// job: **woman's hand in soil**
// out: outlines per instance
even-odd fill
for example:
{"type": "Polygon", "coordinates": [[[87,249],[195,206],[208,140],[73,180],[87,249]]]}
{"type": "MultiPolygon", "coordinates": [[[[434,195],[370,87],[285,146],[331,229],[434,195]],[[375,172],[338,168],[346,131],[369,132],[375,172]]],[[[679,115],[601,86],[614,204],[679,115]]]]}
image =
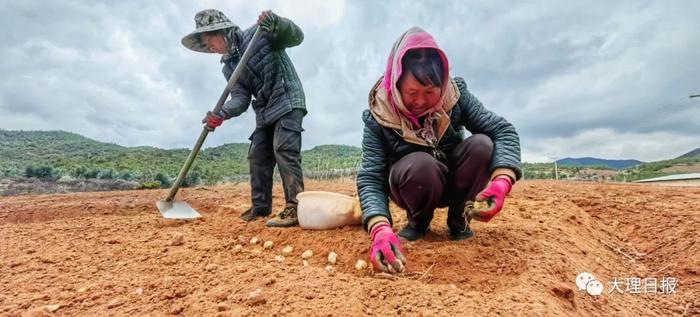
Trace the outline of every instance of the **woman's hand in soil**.
{"type": "Polygon", "coordinates": [[[371,232],[372,242],[370,260],[375,271],[392,273],[403,272],[407,261],[403,254],[399,240],[396,234],[392,231],[391,227],[388,223],[382,222],[373,226],[371,232]]]}
{"type": "Polygon", "coordinates": [[[500,212],[504,205],[505,198],[512,188],[512,182],[508,176],[498,176],[489,183],[486,189],[485,189],[476,196],[476,202],[488,202],[488,207],[481,209],[474,209],[471,214],[474,219],[479,221],[488,222],[500,212]]]}

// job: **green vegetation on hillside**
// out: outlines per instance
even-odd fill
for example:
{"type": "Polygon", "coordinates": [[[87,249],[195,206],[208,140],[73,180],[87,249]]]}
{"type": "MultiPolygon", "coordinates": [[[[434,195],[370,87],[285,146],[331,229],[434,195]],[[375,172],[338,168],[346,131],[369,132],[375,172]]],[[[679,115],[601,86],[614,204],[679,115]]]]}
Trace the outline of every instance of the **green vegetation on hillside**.
{"type": "MultiPolygon", "coordinates": [[[[614,181],[629,182],[638,180],[675,174],[663,170],[670,167],[695,166],[700,170],[700,156],[694,157],[680,158],[668,160],[645,163],[629,168],[620,170],[616,170],[603,166],[587,166],[565,165],[558,165],[557,169],[560,179],[580,179],[584,180],[599,179],[605,179],[614,181]]],[[[555,169],[553,163],[522,163],[524,179],[555,179],[555,169]]]]}
{"type": "MultiPolygon", "coordinates": [[[[189,149],[180,149],[166,150],[150,147],[125,147],[114,144],[98,142],[73,133],[58,131],[10,131],[0,130],[0,178],[24,176],[55,180],[67,176],[75,178],[132,180],[144,184],[144,187],[152,187],[157,180],[159,187],[168,187],[177,175],[189,152],[189,149]]],[[[194,163],[186,181],[187,185],[208,184],[245,177],[248,173],[248,163],[247,159],[248,143],[233,143],[201,150],[194,163]]],[[[359,163],[361,150],[356,147],[340,145],[324,145],[303,152],[303,169],[310,174],[325,172],[332,170],[346,170],[355,169],[359,163]]]]}
{"type": "Polygon", "coordinates": [[[615,178],[615,180],[622,181],[624,180],[629,181],[633,181],[643,179],[665,176],[673,173],[664,172],[663,169],[676,166],[694,166],[700,165],[700,156],[695,156],[691,157],[688,157],[645,163],[635,167],[627,169],[622,171],[622,174],[615,178]]]}
{"type": "MultiPolygon", "coordinates": [[[[189,149],[177,149],[167,150],[150,147],[125,147],[114,144],[95,141],[77,134],[60,131],[8,131],[0,129],[0,178],[17,177],[30,177],[56,181],[64,176],[79,179],[115,179],[138,182],[142,188],[169,187],[172,183],[189,153],[189,149]]],[[[248,143],[234,143],[206,149],[201,151],[185,181],[186,185],[211,184],[223,181],[235,181],[247,177],[248,171],[247,151],[248,143]]],[[[642,164],[636,167],[615,171],[603,166],[558,165],[559,179],[595,179],[599,177],[620,181],[629,181],[667,175],[662,169],[674,166],[700,165],[700,155],[642,164]]],[[[302,152],[302,163],[306,177],[332,177],[352,175],[356,172],[361,160],[361,148],[342,145],[323,145],[302,152]]],[[[553,163],[523,163],[524,179],[555,179],[553,163]]]]}

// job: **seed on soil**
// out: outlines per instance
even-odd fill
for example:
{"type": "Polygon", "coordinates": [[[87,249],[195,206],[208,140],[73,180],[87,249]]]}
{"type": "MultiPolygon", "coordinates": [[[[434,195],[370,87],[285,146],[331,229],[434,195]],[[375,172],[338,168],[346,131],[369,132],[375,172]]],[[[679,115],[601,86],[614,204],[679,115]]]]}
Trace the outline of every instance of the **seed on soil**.
{"type": "Polygon", "coordinates": [[[280,263],[284,262],[285,258],[285,257],[281,255],[277,255],[275,258],[275,260],[279,263],[280,263]]]}
{"type": "Polygon", "coordinates": [[[328,264],[325,268],[326,271],[330,273],[333,272],[334,268],[333,270],[333,266],[329,265],[328,264]]]}
{"type": "Polygon", "coordinates": [[[172,238],[170,244],[172,246],[179,246],[184,244],[184,237],[182,233],[175,233],[172,238]]]}
{"type": "Polygon", "coordinates": [[[312,257],[313,255],[313,251],[309,250],[307,250],[302,253],[302,258],[304,259],[308,259],[312,257]]]}
{"type": "Polygon", "coordinates": [[[52,313],[58,310],[61,306],[57,304],[53,305],[46,305],[45,308],[47,311],[52,313]]]}
{"type": "Polygon", "coordinates": [[[268,240],[269,241],[265,241],[263,245],[265,249],[272,249],[274,245],[274,243],[273,242],[268,240]]]}
{"type": "Polygon", "coordinates": [[[232,253],[237,254],[241,252],[243,247],[242,245],[238,244],[234,246],[232,250],[232,253]]]}
{"type": "Polygon", "coordinates": [[[474,209],[482,210],[488,208],[488,203],[484,201],[475,201],[474,204],[474,209]]]}
{"type": "Polygon", "coordinates": [[[180,305],[173,305],[170,310],[170,314],[175,315],[179,315],[184,310],[184,306],[180,305]]]}
{"type": "Polygon", "coordinates": [[[111,309],[119,306],[123,304],[124,304],[123,300],[120,298],[116,298],[114,299],[108,303],[106,307],[109,309],[111,309]]]}
{"type": "Polygon", "coordinates": [[[367,268],[367,262],[361,259],[357,261],[355,265],[356,270],[365,270],[363,269],[367,268]]]}
{"type": "Polygon", "coordinates": [[[291,245],[286,245],[282,250],[282,252],[284,255],[288,255],[292,253],[293,251],[293,247],[291,245]]]}
{"type": "Polygon", "coordinates": [[[307,260],[303,260],[302,265],[303,263],[304,268],[305,267],[309,266],[309,262],[307,260]]]}
{"type": "Polygon", "coordinates": [[[334,265],[336,262],[337,258],[337,254],[334,252],[330,252],[328,255],[328,263],[332,265],[334,265]]]}
{"type": "Polygon", "coordinates": [[[258,237],[253,237],[252,239],[251,237],[250,244],[256,244],[260,242],[258,241],[260,241],[258,237]]]}
{"type": "Polygon", "coordinates": [[[250,306],[255,306],[259,305],[264,304],[266,303],[266,299],[263,293],[262,289],[258,288],[248,294],[247,303],[250,306]]]}

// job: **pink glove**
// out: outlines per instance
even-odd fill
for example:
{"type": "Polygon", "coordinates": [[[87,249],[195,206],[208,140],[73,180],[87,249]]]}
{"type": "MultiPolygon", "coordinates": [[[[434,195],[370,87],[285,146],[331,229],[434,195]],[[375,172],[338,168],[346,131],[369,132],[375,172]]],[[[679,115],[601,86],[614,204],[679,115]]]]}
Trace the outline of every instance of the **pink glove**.
{"type": "Polygon", "coordinates": [[[500,212],[504,205],[505,198],[512,188],[512,183],[510,178],[506,176],[496,176],[485,189],[476,196],[476,201],[488,201],[488,207],[484,209],[476,209],[472,211],[471,215],[473,219],[480,221],[487,222],[500,212]]]}
{"type": "Polygon", "coordinates": [[[403,272],[406,259],[403,254],[399,240],[389,224],[384,222],[381,222],[373,226],[371,233],[372,243],[370,261],[372,264],[375,271],[387,272],[392,273],[399,272],[403,272]]]}

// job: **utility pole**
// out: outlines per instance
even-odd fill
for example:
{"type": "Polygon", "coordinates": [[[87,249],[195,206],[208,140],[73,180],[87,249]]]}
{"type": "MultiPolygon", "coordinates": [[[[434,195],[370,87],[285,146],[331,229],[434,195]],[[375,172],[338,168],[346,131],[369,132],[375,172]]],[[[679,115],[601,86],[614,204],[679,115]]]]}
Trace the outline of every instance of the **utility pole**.
{"type": "Polygon", "coordinates": [[[554,161],[555,176],[555,180],[556,180],[560,179],[558,177],[558,171],[557,162],[558,158],[556,157],[552,157],[552,158],[554,161]]]}

